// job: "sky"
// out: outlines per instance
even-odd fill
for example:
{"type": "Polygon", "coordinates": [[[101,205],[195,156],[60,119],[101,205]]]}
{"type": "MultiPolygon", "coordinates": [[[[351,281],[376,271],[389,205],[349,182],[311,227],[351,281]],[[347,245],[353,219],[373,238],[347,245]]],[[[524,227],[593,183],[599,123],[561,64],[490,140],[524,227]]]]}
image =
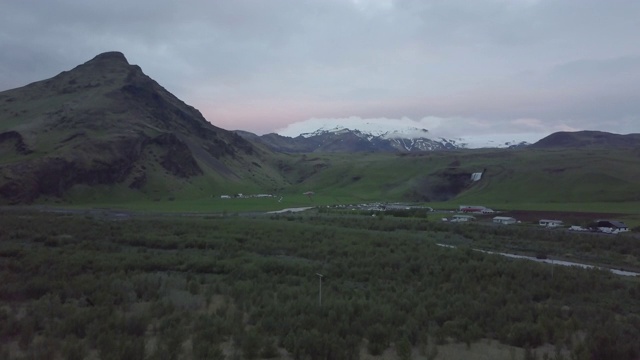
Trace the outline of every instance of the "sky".
{"type": "Polygon", "coordinates": [[[208,121],[226,130],[243,130],[261,134],[273,132],[292,135],[322,124],[340,124],[351,129],[372,122],[428,129],[434,135],[448,137],[507,135],[544,136],[557,131],[600,130],[623,134],[640,132],[640,0],[224,0],[2,0],[0,7],[0,91],[48,78],[85,62],[102,52],[117,51],[176,96],[200,110],[208,121]]]}

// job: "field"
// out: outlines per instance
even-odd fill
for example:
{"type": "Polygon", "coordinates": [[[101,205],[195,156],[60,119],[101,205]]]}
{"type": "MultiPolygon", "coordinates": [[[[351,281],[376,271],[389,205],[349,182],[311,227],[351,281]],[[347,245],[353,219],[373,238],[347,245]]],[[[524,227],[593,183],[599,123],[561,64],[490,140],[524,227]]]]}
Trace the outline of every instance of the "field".
{"type": "Polygon", "coordinates": [[[640,282],[634,277],[620,277],[603,270],[587,270],[511,260],[470,250],[508,241],[515,247],[527,243],[531,250],[554,256],[570,253],[624,267],[640,257],[634,236],[605,237],[555,232],[541,232],[536,227],[453,226],[428,217],[415,218],[407,214],[376,216],[337,213],[327,210],[296,214],[133,214],[99,210],[64,213],[25,211],[5,208],[0,217],[0,320],[0,359],[220,359],[225,358],[366,359],[635,359],[640,353],[640,282]],[[442,248],[435,243],[459,243],[459,249],[442,248]]]}

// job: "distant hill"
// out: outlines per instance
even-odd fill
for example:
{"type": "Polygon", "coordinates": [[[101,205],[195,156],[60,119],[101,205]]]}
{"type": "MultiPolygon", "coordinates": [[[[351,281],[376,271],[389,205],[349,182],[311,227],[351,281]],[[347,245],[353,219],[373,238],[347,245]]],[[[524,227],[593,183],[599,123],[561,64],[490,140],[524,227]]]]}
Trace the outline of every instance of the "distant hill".
{"type": "Polygon", "coordinates": [[[214,126],[203,118],[200,112],[177,98],[142,72],[140,67],[129,64],[124,55],[118,52],[108,52],[57,76],[19,88],[0,92],[0,203],[28,203],[42,197],[60,198],[95,193],[92,188],[100,187],[105,197],[120,195],[159,198],[189,193],[194,196],[203,196],[227,185],[237,183],[247,187],[279,187],[285,182],[270,164],[272,159],[268,151],[258,148],[240,136],[214,126]]]}
{"type": "Polygon", "coordinates": [[[610,148],[627,148],[640,147],[640,134],[633,134],[623,135],[597,131],[579,131],[575,132],[556,132],[546,137],[531,145],[532,148],[599,148],[603,147],[610,148]]]}

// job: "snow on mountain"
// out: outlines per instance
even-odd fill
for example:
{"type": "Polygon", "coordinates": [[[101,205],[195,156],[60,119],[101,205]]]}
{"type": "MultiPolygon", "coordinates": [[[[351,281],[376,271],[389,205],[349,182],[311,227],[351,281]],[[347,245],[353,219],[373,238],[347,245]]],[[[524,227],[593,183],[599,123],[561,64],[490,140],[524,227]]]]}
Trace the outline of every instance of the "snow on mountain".
{"type": "Polygon", "coordinates": [[[345,135],[356,136],[373,143],[390,145],[400,151],[416,151],[461,148],[504,148],[520,146],[534,143],[549,134],[538,133],[506,133],[484,134],[488,129],[480,129],[475,121],[468,119],[426,117],[419,120],[414,120],[407,118],[392,119],[384,118],[372,118],[348,117],[350,118],[320,119],[314,118],[291,124],[284,128],[277,131],[278,135],[294,138],[300,137],[308,139],[313,138],[345,135]],[[469,135],[450,135],[463,131],[469,135]]]}
{"type": "Polygon", "coordinates": [[[391,133],[395,131],[406,132],[405,130],[419,128],[428,126],[419,126],[422,124],[407,118],[396,119],[380,118],[361,118],[356,116],[347,118],[314,118],[287,125],[285,128],[276,131],[277,134],[290,137],[296,137],[302,134],[312,134],[318,131],[332,131],[340,129],[346,129],[358,130],[376,136],[380,136],[387,133],[391,133]]]}
{"type": "MultiPolygon", "coordinates": [[[[433,136],[427,129],[420,129],[415,127],[397,128],[390,129],[379,124],[374,124],[368,128],[364,127],[355,128],[351,129],[341,125],[327,126],[316,129],[315,131],[303,133],[297,135],[307,139],[319,136],[334,135],[336,136],[351,133],[368,141],[372,141],[375,139],[382,139],[387,140],[392,143],[395,148],[402,151],[429,150],[434,150],[444,148],[466,148],[470,149],[479,148],[504,148],[528,145],[539,140],[542,136],[538,134],[504,134],[482,135],[447,139],[447,138],[433,136]]],[[[278,135],[295,137],[281,133],[278,135]]]]}
{"type": "MultiPolygon", "coordinates": [[[[411,128],[390,130],[374,127],[368,129],[364,129],[360,127],[356,128],[349,128],[340,125],[332,127],[322,127],[314,131],[300,134],[298,135],[307,138],[332,133],[336,135],[344,134],[350,132],[354,133],[363,138],[367,138],[369,140],[376,137],[387,139],[406,139],[429,138],[428,130],[424,129],[411,128]]],[[[288,135],[281,133],[278,135],[293,137],[295,136],[288,135]]]]}
{"type": "Polygon", "coordinates": [[[462,148],[474,149],[479,148],[505,148],[529,145],[534,143],[544,137],[543,135],[535,133],[531,134],[526,133],[524,134],[497,134],[472,136],[450,139],[449,141],[457,147],[462,148]]]}

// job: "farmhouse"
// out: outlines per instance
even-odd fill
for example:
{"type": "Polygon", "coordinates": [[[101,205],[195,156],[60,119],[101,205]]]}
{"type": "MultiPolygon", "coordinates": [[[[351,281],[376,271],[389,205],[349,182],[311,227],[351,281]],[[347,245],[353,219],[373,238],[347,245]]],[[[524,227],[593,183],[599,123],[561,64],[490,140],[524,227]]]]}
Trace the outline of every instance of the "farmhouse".
{"type": "Polygon", "coordinates": [[[497,216],[493,218],[493,223],[503,224],[506,225],[510,224],[514,224],[518,221],[515,218],[511,217],[499,216],[497,216]]]}
{"type": "Polygon", "coordinates": [[[453,215],[451,221],[452,222],[467,222],[476,220],[476,218],[474,216],[470,215],[453,215]]]}
{"type": "Polygon", "coordinates": [[[627,226],[622,222],[614,220],[605,220],[601,219],[596,221],[596,225],[599,231],[607,233],[613,233],[628,232],[629,230],[627,226]]]}
{"type": "Polygon", "coordinates": [[[538,221],[540,226],[549,227],[559,227],[563,226],[563,221],[559,220],[552,220],[546,219],[542,219],[538,221]]]}

